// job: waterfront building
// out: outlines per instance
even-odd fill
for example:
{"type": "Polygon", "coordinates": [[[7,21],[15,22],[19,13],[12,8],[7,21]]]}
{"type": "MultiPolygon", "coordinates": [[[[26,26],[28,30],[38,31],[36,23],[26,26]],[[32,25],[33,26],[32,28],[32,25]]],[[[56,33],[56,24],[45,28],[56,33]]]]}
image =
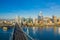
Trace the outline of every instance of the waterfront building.
{"type": "Polygon", "coordinates": [[[38,25],[38,19],[35,19],[35,25],[38,25]]]}
{"type": "Polygon", "coordinates": [[[45,24],[49,23],[47,22],[49,18],[50,17],[44,17],[44,24],[45,24]]]}
{"type": "Polygon", "coordinates": [[[47,23],[51,23],[51,19],[49,18],[48,17],[47,23]]]}
{"type": "Polygon", "coordinates": [[[21,17],[21,21],[22,23],[26,21],[24,17],[21,17]]]}
{"type": "Polygon", "coordinates": [[[26,26],[27,24],[26,20],[25,22],[24,20],[23,25],[26,26]]]}
{"type": "Polygon", "coordinates": [[[33,18],[33,23],[36,23],[36,20],[38,22],[37,18],[33,18]]]}
{"type": "Polygon", "coordinates": [[[33,20],[30,16],[28,19],[27,17],[27,22],[29,23],[33,22],[33,20]]]}
{"type": "Polygon", "coordinates": [[[57,24],[60,24],[60,18],[57,19],[57,24]]]}
{"type": "Polygon", "coordinates": [[[35,25],[38,24],[38,19],[37,18],[33,18],[33,23],[31,24],[35,25]]]}
{"type": "Polygon", "coordinates": [[[60,22],[60,18],[59,19],[58,17],[57,22],[60,22]]]}
{"type": "Polygon", "coordinates": [[[57,17],[56,16],[52,16],[52,21],[53,23],[57,23],[57,17]]]}
{"type": "Polygon", "coordinates": [[[33,18],[33,23],[35,23],[35,18],[33,18]]]}

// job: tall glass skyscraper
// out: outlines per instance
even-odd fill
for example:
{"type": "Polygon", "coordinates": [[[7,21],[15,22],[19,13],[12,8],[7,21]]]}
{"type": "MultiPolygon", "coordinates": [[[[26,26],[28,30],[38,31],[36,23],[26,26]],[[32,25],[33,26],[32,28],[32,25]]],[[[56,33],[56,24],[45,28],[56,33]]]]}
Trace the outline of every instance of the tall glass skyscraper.
{"type": "Polygon", "coordinates": [[[41,10],[38,16],[38,21],[43,20],[43,17],[42,12],[41,10]]]}

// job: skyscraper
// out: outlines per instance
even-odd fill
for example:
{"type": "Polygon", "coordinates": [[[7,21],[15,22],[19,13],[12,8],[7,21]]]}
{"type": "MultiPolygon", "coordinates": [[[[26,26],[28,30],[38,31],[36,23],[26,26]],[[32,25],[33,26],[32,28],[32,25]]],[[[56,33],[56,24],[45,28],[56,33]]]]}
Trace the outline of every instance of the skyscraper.
{"type": "Polygon", "coordinates": [[[38,21],[39,21],[43,19],[42,11],[41,10],[38,16],[38,21]]]}

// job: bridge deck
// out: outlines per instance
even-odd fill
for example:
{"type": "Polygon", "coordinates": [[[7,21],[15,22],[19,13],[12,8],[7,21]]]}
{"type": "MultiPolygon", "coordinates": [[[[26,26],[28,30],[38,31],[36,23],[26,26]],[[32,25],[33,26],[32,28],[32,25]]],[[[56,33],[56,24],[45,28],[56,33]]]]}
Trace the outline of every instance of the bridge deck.
{"type": "Polygon", "coordinates": [[[22,32],[20,27],[16,24],[15,26],[14,37],[13,35],[13,40],[27,40],[27,39],[23,32],[22,32]]]}

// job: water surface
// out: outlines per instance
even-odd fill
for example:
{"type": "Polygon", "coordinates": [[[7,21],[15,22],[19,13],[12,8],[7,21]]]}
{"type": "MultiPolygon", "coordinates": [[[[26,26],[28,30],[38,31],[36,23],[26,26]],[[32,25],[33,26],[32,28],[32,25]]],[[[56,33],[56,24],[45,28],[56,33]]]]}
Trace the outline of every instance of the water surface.
{"type": "Polygon", "coordinates": [[[14,28],[11,28],[5,31],[1,28],[0,29],[0,40],[13,40],[13,34],[14,28]]]}
{"type": "Polygon", "coordinates": [[[37,40],[60,40],[60,27],[22,27],[24,32],[26,32],[26,34],[28,34],[32,39],[37,40]]]}

